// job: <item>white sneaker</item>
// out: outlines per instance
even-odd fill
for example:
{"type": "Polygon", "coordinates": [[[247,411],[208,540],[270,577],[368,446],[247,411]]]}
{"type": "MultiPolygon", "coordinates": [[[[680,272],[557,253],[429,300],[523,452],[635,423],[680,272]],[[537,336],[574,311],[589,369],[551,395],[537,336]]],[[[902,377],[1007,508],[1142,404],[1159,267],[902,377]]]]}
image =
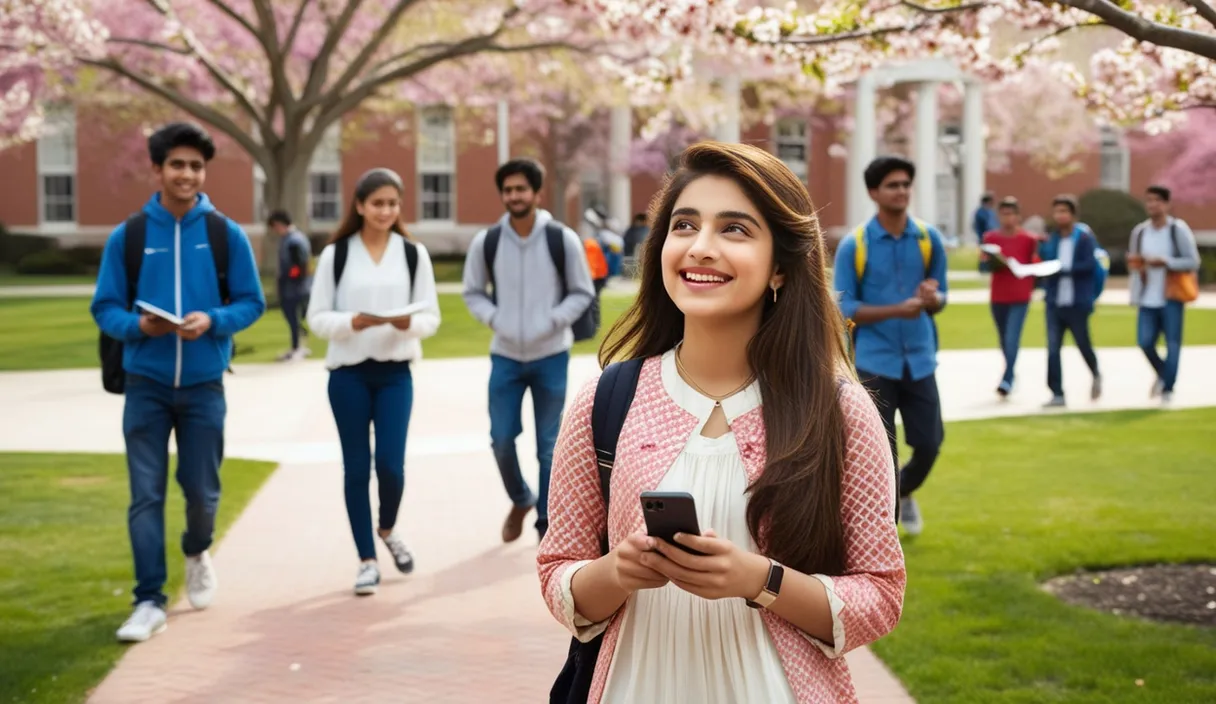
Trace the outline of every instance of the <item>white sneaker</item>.
{"type": "Polygon", "coordinates": [[[188,599],[195,609],[205,609],[211,604],[217,585],[217,579],[208,550],[197,556],[186,558],[186,578],[188,599]]]}
{"type": "Polygon", "coordinates": [[[374,562],[364,562],[360,564],[355,586],[355,593],[358,595],[372,595],[377,592],[381,577],[377,564],[374,562]]]}
{"type": "Polygon", "coordinates": [[[414,568],[414,559],[411,551],[395,531],[381,538],[389,550],[399,571],[404,574],[408,574],[412,572],[414,568]]]}
{"type": "Polygon", "coordinates": [[[123,642],[143,642],[167,629],[167,618],[164,610],[151,601],[144,601],[137,604],[132,614],[117,631],[117,639],[123,642]]]}
{"type": "Polygon", "coordinates": [[[903,526],[906,532],[911,536],[917,536],[921,534],[923,530],[923,519],[919,511],[918,505],[914,498],[910,497],[900,498],[900,522],[903,526]]]}
{"type": "Polygon", "coordinates": [[[292,352],[293,358],[296,360],[302,360],[310,357],[312,353],[310,348],[306,347],[300,347],[292,352]]]}

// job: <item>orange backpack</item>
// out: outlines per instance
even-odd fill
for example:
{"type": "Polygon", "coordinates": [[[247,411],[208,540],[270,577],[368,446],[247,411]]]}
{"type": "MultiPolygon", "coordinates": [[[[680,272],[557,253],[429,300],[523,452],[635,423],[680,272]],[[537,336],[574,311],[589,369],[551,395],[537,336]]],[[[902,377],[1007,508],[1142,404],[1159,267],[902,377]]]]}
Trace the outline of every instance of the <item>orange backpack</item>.
{"type": "Polygon", "coordinates": [[[590,270],[592,280],[599,280],[608,277],[608,265],[602,247],[594,238],[589,237],[584,240],[584,247],[590,270]]]}

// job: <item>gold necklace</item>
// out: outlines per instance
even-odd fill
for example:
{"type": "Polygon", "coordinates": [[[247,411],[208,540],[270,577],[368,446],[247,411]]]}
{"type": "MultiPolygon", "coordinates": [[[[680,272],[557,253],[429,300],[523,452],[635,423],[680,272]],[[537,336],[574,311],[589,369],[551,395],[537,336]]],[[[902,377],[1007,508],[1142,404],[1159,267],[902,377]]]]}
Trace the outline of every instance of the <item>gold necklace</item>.
{"type": "Polygon", "coordinates": [[[698,385],[684,367],[680,357],[680,352],[682,348],[682,341],[677,346],[674,354],[677,370],[681,377],[686,381],[700,394],[714,401],[714,408],[720,407],[722,401],[733,396],[742,391],[751,385],[755,378],[754,374],[750,376],[744,383],[732,391],[722,396],[716,396],[708,392],[698,385]]]}

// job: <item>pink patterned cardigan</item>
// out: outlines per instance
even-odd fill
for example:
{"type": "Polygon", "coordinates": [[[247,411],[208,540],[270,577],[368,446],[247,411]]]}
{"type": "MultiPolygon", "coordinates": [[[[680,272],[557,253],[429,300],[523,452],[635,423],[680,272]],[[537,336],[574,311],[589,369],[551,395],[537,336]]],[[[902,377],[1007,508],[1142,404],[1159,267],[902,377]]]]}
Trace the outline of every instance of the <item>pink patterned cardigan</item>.
{"type": "MultiPolygon", "coordinates": [[[[841,398],[847,434],[841,517],[844,523],[847,557],[845,574],[830,578],[834,599],[842,602],[835,631],[839,636],[834,648],[819,646],[806,634],[766,609],[760,613],[778,652],[791,687],[800,703],[837,703],[858,701],[843,653],[874,641],[892,631],[901,615],[906,576],[903,555],[894,520],[894,490],[893,459],[879,414],[866,390],[853,382],[842,387],[841,398]]],[[[589,633],[562,594],[569,570],[600,556],[599,541],[605,520],[592,437],[591,414],[597,378],[584,385],[565,418],[555,450],[549,497],[549,528],[536,557],[543,596],[554,617],[575,635],[590,639],[598,629],[589,633]]],[[[611,500],[607,516],[609,543],[612,547],[629,534],[644,530],[644,519],[636,496],[656,487],[684,447],[699,421],[672,400],[662,383],[660,358],[645,361],[634,399],[620,437],[611,482],[611,500]]],[[[761,473],[765,462],[765,431],[760,407],[732,423],[750,483],[761,473]]],[[[605,688],[626,603],[607,624],[588,702],[598,703],[605,688]]]]}

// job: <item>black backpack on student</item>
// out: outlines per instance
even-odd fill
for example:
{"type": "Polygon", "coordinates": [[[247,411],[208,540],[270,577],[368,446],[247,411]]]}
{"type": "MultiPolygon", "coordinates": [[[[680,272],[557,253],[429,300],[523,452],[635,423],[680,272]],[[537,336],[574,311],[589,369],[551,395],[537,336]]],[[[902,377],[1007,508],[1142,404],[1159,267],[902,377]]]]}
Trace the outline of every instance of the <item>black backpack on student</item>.
{"type": "MultiPolygon", "coordinates": [[[[569,292],[565,266],[564,227],[555,221],[551,221],[545,224],[545,234],[549,252],[559,278],[563,300],[569,292]]],[[[594,338],[598,330],[600,316],[598,298],[593,296],[591,304],[571,326],[575,342],[594,338]]],[[[496,224],[488,229],[484,243],[483,251],[488,280],[494,288],[490,299],[497,303],[493,264],[502,232],[501,225],[496,224]]]]}
{"type": "MultiPolygon", "coordinates": [[[[639,358],[611,364],[604,371],[597,384],[591,419],[600,485],[607,517],[610,493],[610,479],[619,437],[635,393],[644,359],[639,358]]],[[[567,659],[550,692],[550,704],[586,704],[602,642],[602,633],[589,642],[583,643],[576,638],[571,639],[567,659]]],[[[609,549],[606,524],[600,542],[601,555],[607,554],[609,549]]]]}
{"type": "MultiPolygon", "coordinates": [[[[136,299],[139,277],[145,253],[147,217],[145,213],[139,212],[125,220],[124,249],[124,259],[127,282],[127,309],[132,311],[136,299]]],[[[228,279],[228,219],[217,211],[205,213],[207,236],[217,275],[220,298],[226,305],[230,298],[228,279]]],[[[125,371],[123,367],[124,343],[103,333],[99,336],[99,352],[101,363],[103,387],[108,392],[121,395],[125,390],[125,371]]]]}
{"type": "MultiPolygon", "coordinates": [[[[349,237],[345,237],[334,242],[334,287],[335,293],[343,273],[349,253],[349,237]]],[[[416,273],[418,262],[418,253],[417,246],[407,238],[402,236],[407,266],[410,277],[410,283],[409,302],[413,303],[415,287],[416,273]]]]}

